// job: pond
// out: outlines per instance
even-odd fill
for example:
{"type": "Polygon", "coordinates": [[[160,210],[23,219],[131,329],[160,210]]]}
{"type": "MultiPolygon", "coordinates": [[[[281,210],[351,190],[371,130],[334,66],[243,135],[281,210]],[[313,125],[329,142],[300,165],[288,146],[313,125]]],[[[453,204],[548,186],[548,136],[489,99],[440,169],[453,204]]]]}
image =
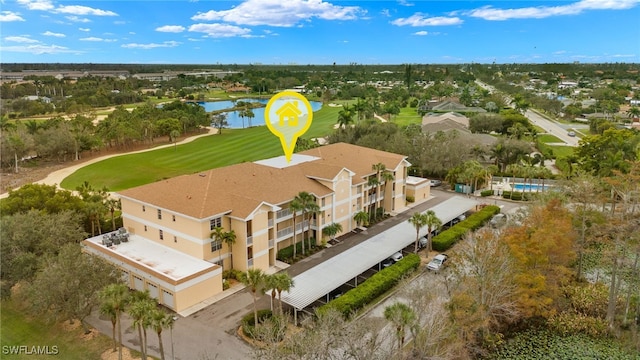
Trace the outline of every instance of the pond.
{"type": "MultiPolygon", "coordinates": [[[[240,115],[240,111],[231,111],[226,113],[227,115],[228,128],[242,128],[254,126],[260,126],[265,125],[264,117],[265,107],[253,108],[254,117],[250,119],[246,117],[242,118],[240,115]]],[[[234,101],[216,101],[214,102],[198,102],[199,105],[204,107],[207,112],[234,108],[234,101]]],[[[238,101],[253,102],[258,102],[265,105],[268,103],[269,99],[253,99],[247,98],[245,99],[238,99],[238,101]]],[[[322,102],[310,101],[311,107],[314,112],[318,110],[322,107],[322,102]]]]}

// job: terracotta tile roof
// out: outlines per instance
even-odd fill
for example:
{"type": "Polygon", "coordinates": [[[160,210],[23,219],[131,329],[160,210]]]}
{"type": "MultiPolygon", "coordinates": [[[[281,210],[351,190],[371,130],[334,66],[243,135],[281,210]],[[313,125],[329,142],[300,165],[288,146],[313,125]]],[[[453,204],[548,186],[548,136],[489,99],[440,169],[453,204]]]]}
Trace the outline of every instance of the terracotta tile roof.
{"type": "Polygon", "coordinates": [[[320,197],[330,195],[333,191],[310,177],[333,179],[344,167],[357,174],[354,183],[364,182],[363,178],[373,173],[370,165],[381,162],[389,169],[395,169],[405,158],[404,156],[347,144],[332,144],[301,153],[320,157],[321,159],[281,169],[249,162],[210,170],[195,174],[180,176],[133,188],[119,192],[122,196],[135,199],[148,204],[196,218],[201,219],[224,213],[240,218],[246,218],[263,202],[276,205],[291,201],[300,191],[306,191],[320,197]]]}
{"type": "Polygon", "coordinates": [[[332,165],[347,168],[356,174],[353,179],[352,183],[357,184],[365,181],[366,177],[376,173],[372,169],[372,164],[382,163],[390,170],[395,169],[402,161],[406,159],[406,156],[392,153],[344,143],[338,143],[308,150],[300,153],[301,154],[319,157],[321,159],[310,164],[321,164],[332,165]]]}

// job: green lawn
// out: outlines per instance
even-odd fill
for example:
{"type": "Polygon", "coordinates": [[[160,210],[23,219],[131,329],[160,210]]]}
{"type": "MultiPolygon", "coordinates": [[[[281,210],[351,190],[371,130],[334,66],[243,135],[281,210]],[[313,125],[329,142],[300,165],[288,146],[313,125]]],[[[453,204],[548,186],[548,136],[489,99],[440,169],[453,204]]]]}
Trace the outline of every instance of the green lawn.
{"type": "Polygon", "coordinates": [[[399,126],[406,126],[410,124],[421,124],[422,117],[418,114],[416,108],[406,107],[401,109],[400,114],[392,117],[392,122],[397,124],[399,126]]]}
{"type": "MultiPolygon", "coordinates": [[[[253,161],[281,155],[283,154],[279,139],[270,133],[265,126],[244,129],[224,129],[221,135],[207,136],[183,145],[141,153],[118,156],[81,168],[62,181],[61,186],[67,189],[74,189],[85,181],[98,188],[105,186],[113,191],[121,190],[177,176],[248,161],[253,161]]],[[[326,106],[315,112],[311,128],[302,136],[306,138],[322,137],[330,133],[337,119],[337,114],[340,109],[326,106]]]]}
{"type": "Polygon", "coordinates": [[[112,346],[111,338],[100,334],[90,340],[81,339],[82,331],[81,326],[74,330],[65,330],[58,324],[49,324],[37,319],[28,318],[14,306],[12,301],[2,301],[0,344],[3,352],[0,358],[17,359],[31,359],[52,358],[85,360],[86,359],[99,359],[101,354],[112,346]],[[57,355],[26,355],[24,348],[21,354],[9,355],[5,352],[10,351],[9,346],[27,346],[30,352],[34,345],[42,347],[48,346],[50,352],[57,348],[57,355]]]}
{"type": "Polygon", "coordinates": [[[537,138],[538,140],[544,143],[562,143],[563,141],[555,136],[554,135],[546,134],[541,134],[537,136],[537,138]]]}
{"type": "Polygon", "coordinates": [[[569,156],[574,154],[575,148],[570,146],[550,146],[553,152],[555,158],[565,158],[569,156]]]}

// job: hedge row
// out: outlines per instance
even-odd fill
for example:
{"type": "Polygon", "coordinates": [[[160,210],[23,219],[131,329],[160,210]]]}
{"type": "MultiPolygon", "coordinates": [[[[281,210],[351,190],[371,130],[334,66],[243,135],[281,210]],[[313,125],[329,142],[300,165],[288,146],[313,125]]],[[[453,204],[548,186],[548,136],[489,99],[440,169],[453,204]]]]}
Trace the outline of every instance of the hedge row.
{"type": "Polygon", "coordinates": [[[371,302],[394,286],[406,275],[416,270],[420,264],[420,257],[416,254],[409,254],[395,264],[383,269],[369,278],[365,282],[350,290],[340,297],[322,306],[318,309],[321,313],[331,308],[337,310],[345,317],[347,317],[371,302]]]}
{"type": "Polygon", "coordinates": [[[496,214],[500,212],[500,208],[494,205],[490,205],[471,215],[464,220],[437,235],[432,239],[433,249],[437,251],[446,251],[456,242],[464,236],[467,232],[476,230],[481,227],[496,214]]]}
{"type": "Polygon", "coordinates": [[[535,193],[525,192],[527,193],[521,192],[516,192],[504,191],[502,195],[503,198],[508,199],[520,201],[521,200],[528,201],[534,198],[535,197],[535,193]]]}
{"type": "Polygon", "coordinates": [[[483,197],[491,196],[494,195],[494,190],[488,189],[490,190],[485,190],[481,191],[480,195],[483,197]]]}
{"type": "MultiPolygon", "coordinates": [[[[243,333],[247,336],[253,338],[255,334],[254,335],[255,325],[255,315],[253,311],[244,316],[241,321],[243,333]]],[[[267,319],[271,318],[273,315],[272,311],[268,309],[263,309],[257,311],[258,319],[258,323],[263,323],[267,319]]]]}
{"type": "MultiPolygon", "coordinates": [[[[277,260],[289,263],[293,261],[293,245],[284,248],[278,251],[277,256],[277,260]]],[[[296,245],[296,255],[302,255],[302,242],[298,242],[296,245]]],[[[313,248],[316,246],[315,238],[310,238],[309,240],[313,248]]],[[[305,250],[309,252],[307,240],[305,238],[305,250]]]]}

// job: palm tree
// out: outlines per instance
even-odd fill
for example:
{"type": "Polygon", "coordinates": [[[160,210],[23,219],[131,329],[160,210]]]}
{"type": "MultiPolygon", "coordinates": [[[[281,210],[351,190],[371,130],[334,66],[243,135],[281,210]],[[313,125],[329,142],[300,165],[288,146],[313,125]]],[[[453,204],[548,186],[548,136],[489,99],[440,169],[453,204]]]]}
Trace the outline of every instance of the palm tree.
{"type": "Polygon", "coordinates": [[[248,126],[251,127],[252,125],[252,120],[255,116],[254,112],[250,108],[246,108],[245,111],[245,115],[248,119],[248,126]]]}
{"type": "Polygon", "coordinates": [[[412,327],[416,325],[416,314],[409,306],[403,303],[397,302],[385,308],[384,313],[385,318],[393,324],[396,328],[396,334],[398,342],[398,349],[401,349],[404,344],[406,327],[412,327]]]}
{"type": "Polygon", "coordinates": [[[342,225],[338,223],[333,223],[322,229],[323,235],[330,236],[332,240],[335,240],[335,235],[336,235],[342,231],[343,229],[342,225]]]}
{"type": "Polygon", "coordinates": [[[338,122],[340,128],[345,129],[349,124],[353,122],[353,114],[351,109],[348,105],[344,105],[342,110],[339,111],[338,115],[337,124],[338,122]]]}
{"type": "Polygon", "coordinates": [[[418,251],[419,237],[419,232],[422,227],[426,225],[426,218],[423,214],[419,212],[415,212],[408,220],[408,222],[414,226],[416,230],[415,251],[413,252],[417,253],[418,251]]]}
{"type": "Polygon", "coordinates": [[[159,346],[159,350],[162,360],[165,360],[164,348],[162,338],[162,333],[163,329],[170,328],[173,326],[174,321],[174,317],[170,314],[158,308],[155,308],[151,315],[151,326],[154,330],[158,336],[159,346]]]}
{"type": "Polygon", "coordinates": [[[112,227],[112,231],[116,231],[115,220],[115,216],[114,216],[116,211],[121,209],[121,201],[118,199],[109,198],[106,200],[106,204],[109,209],[111,216],[112,227]]]}
{"type": "Polygon", "coordinates": [[[142,359],[146,359],[147,340],[146,329],[151,325],[151,317],[157,306],[157,302],[153,298],[152,299],[147,289],[146,291],[134,291],[128,305],[127,311],[133,321],[133,326],[137,328],[140,344],[140,350],[142,354],[142,359]]]}
{"type": "Polygon", "coordinates": [[[232,246],[236,243],[236,239],[237,237],[234,230],[230,230],[229,232],[225,232],[222,238],[222,240],[227,246],[229,250],[230,256],[230,269],[233,269],[233,267],[232,246]]]}
{"type": "Polygon", "coordinates": [[[442,221],[437,217],[436,213],[432,210],[427,210],[423,215],[425,218],[425,226],[427,226],[428,233],[427,236],[427,253],[431,252],[432,248],[432,235],[433,231],[439,229],[442,225],[442,221]]]}
{"type": "MultiPolygon", "coordinates": [[[[215,227],[211,233],[210,234],[210,238],[215,241],[220,241],[221,244],[222,242],[223,244],[226,233],[222,227],[215,227]]],[[[219,258],[221,257],[221,253],[222,247],[221,245],[218,250],[219,252],[219,258]]]]}
{"type": "Polygon", "coordinates": [[[258,326],[257,305],[257,301],[258,293],[262,293],[264,290],[266,275],[261,269],[249,269],[248,271],[240,275],[240,280],[245,286],[249,287],[252,293],[253,298],[254,316],[254,323],[256,327],[258,326]]]}
{"type": "Polygon", "coordinates": [[[111,322],[112,326],[113,351],[114,352],[117,350],[116,333],[117,318],[115,310],[111,303],[102,302],[100,306],[99,312],[103,315],[108,316],[111,322]]]}
{"type": "Polygon", "coordinates": [[[278,296],[279,308],[279,314],[282,315],[283,313],[283,308],[281,298],[281,293],[284,291],[288,291],[294,286],[294,282],[290,275],[285,272],[281,272],[266,277],[266,287],[271,288],[271,292],[272,300],[275,299],[276,295],[278,296]]]}
{"type": "MultiPolygon", "coordinates": [[[[298,194],[298,196],[302,205],[302,212],[303,228],[304,226],[304,222],[306,217],[307,225],[307,229],[306,236],[308,244],[308,250],[311,250],[310,238],[311,222],[313,215],[319,213],[320,208],[316,201],[316,198],[312,195],[308,193],[303,191],[298,194]]],[[[304,251],[304,228],[303,231],[303,253],[304,251]]]]}
{"type": "Polygon", "coordinates": [[[634,119],[640,117],[640,108],[636,106],[633,106],[629,108],[626,113],[627,114],[629,118],[634,119]]]}
{"type": "Polygon", "coordinates": [[[115,315],[115,321],[118,331],[118,341],[119,345],[118,349],[119,353],[117,359],[122,360],[122,341],[121,320],[120,322],[121,313],[125,310],[129,297],[129,290],[127,286],[120,283],[111,284],[102,289],[99,295],[102,305],[105,310],[108,309],[115,315]]]}
{"type": "MultiPolygon", "coordinates": [[[[367,183],[368,186],[377,188],[379,184],[379,182],[378,178],[374,177],[369,177],[367,183]]],[[[375,217],[376,206],[377,198],[377,193],[376,195],[376,200],[371,203],[369,211],[371,217],[372,215],[374,219],[375,217]]],[[[372,190],[369,190],[369,198],[370,198],[372,194],[372,190]]]]}
{"type": "Polygon", "coordinates": [[[172,130],[169,135],[170,137],[170,141],[174,143],[174,151],[178,150],[177,149],[177,140],[180,135],[180,132],[177,130],[172,130]]]}
{"type": "MultiPolygon", "coordinates": [[[[289,208],[293,215],[292,214],[293,228],[293,256],[295,259],[297,250],[296,231],[296,221],[297,213],[303,209],[303,206],[297,196],[290,202],[290,204],[289,208]]],[[[304,252],[304,240],[303,242],[303,254],[304,252]]]]}
{"type": "MultiPolygon", "coordinates": [[[[390,171],[383,171],[380,175],[381,180],[381,184],[384,183],[386,184],[387,182],[395,180],[394,176],[393,175],[390,171]]],[[[381,201],[380,207],[385,211],[383,199],[379,200],[381,201]]]]}
{"type": "Polygon", "coordinates": [[[356,213],[353,218],[356,223],[357,226],[363,225],[361,226],[367,226],[369,222],[369,215],[367,212],[363,211],[360,211],[356,213]]]}

